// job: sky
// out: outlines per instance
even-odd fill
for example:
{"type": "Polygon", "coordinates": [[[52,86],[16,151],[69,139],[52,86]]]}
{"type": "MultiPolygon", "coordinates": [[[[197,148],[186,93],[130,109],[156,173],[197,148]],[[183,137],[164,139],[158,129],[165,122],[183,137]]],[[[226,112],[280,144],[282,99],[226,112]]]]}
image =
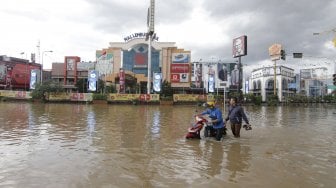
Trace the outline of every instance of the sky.
{"type": "MultiPolygon", "coordinates": [[[[304,0],[230,0],[155,0],[155,30],[160,42],[175,42],[177,47],[191,51],[191,61],[210,61],[237,62],[232,56],[232,40],[243,35],[247,35],[247,55],[241,58],[242,63],[247,69],[263,66],[272,65],[268,52],[268,48],[275,43],[281,44],[288,55],[285,61],[279,61],[278,64],[289,65],[293,68],[311,66],[329,66],[336,63],[336,49],[332,42],[336,35],[336,8],[336,0],[324,0],[320,1],[304,0]],[[292,52],[304,53],[304,59],[292,59],[292,52]],[[314,36],[313,33],[321,33],[314,36]]],[[[123,38],[135,32],[147,32],[147,10],[150,4],[150,0],[2,0],[0,8],[0,55],[5,55],[13,57],[29,58],[31,53],[38,53],[38,43],[45,68],[51,68],[51,62],[64,62],[64,56],[79,56],[84,61],[95,61],[95,51],[108,47],[110,42],[124,42],[123,38]],[[54,52],[44,52],[50,50],[54,52]]]]}

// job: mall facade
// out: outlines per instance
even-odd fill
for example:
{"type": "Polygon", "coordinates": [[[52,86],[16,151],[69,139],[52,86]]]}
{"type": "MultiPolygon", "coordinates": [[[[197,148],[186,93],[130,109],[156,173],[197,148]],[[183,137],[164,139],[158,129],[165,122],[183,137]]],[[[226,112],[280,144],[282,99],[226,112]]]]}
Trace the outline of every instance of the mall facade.
{"type": "MultiPolygon", "coordinates": [[[[96,55],[97,61],[96,60],[95,70],[97,70],[100,78],[105,81],[107,85],[115,85],[118,91],[120,87],[120,71],[122,70],[125,74],[125,84],[126,86],[124,91],[119,90],[119,93],[124,93],[135,92],[130,90],[136,83],[137,89],[136,93],[147,93],[148,69],[148,40],[146,40],[146,33],[135,33],[124,38],[124,42],[110,42],[109,47],[96,51],[96,55]]],[[[153,83],[153,75],[160,74],[161,82],[166,81],[170,83],[175,92],[182,92],[190,88],[191,76],[191,52],[183,49],[177,48],[175,42],[158,42],[158,38],[154,35],[153,40],[151,43],[151,83],[153,83]]]]}

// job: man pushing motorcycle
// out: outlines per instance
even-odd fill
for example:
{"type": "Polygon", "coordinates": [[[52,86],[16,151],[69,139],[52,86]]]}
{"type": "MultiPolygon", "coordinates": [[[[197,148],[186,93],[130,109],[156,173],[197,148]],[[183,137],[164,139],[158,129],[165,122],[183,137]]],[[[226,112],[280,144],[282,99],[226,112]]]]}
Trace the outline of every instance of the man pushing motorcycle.
{"type": "Polygon", "coordinates": [[[210,100],[207,104],[208,108],[200,114],[198,115],[208,115],[210,119],[210,121],[212,125],[209,125],[205,127],[204,135],[205,137],[214,136],[217,141],[220,141],[225,130],[225,124],[222,117],[222,113],[220,109],[215,106],[215,102],[211,101],[210,100]]]}

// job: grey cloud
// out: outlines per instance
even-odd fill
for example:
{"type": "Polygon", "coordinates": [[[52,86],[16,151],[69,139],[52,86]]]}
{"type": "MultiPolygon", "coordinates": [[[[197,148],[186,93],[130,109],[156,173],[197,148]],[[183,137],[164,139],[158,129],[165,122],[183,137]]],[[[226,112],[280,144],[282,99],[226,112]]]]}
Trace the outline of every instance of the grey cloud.
{"type": "Polygon", "coordinates": [[[90,3],[91,11],[88,16],[92,23],[94,28],[98,30],[102,30],[103,32],[112,33],[123,33],[128,32],[133,28],[146,28],[147,10],[147,5],[142,3],[134,4],[130,4],[124,5],[126,4],[118,3],[121,1],[97,0],[98,1],[87,0],[88,3],[90,3]]]}
{"type": "MultiPolygon", "coordinates": [[[[119,1],[99,0],[95,1],[91,0],[85,0],[90,4],[92,12],[88,13],[88,19],[92,21],[93,25],[96,29],[111,33],[119,32],[121,34],[129,33],[130,30],[137,28],[143,28],[144,32],[147,28],[147,10],[151,1],[147,0],[140,1],[135,4],[123,4],[119,1]]],[[[192,1],[169,0],[171,1],[156,1],[155,5],[156,11],[155,10],[156,17],[155,23],[161,22],[159,24],[179,23],[185,19],[190,18],[190,13],[192,10],[192,1]]]]}
{"type": "MultiPolygon", "coordinates": [[[[321,55],[335,57],[334,53],[325,49],[324,42],[332,40],[336,33],[313,36],[313,32],[319,32],[335,28],[336,12],[336,0],[315,1],[305,0],[298,0],[294,1],[290,0],[238,0],[234,1],[228,0],[203,0],[202,8],[209,14],[211,19],[219,24],[223,24],[223,28],[229,27],[221,33],[232,38],[234,38],[244,35],[248,35],[248,55],[243,58],[246,63],[255,62],[268,59],[268,47],[274,43],[279,43],[283,45],[288,54],[295,52],[301,52],[315,56],[321,55]],[[239,21],[235,22],[230,22],[243,14],[249,20],[243,24],[239,21]]],[[[101,0],[86,0],[90,5],[90,11],[85,19],[93,25],[91,26],[106,33],[126,35],[132,31],[141,29],[146,30],[147,9],[149,5],[150,0],[134,1],[133,3],[125,4],[121,1],[101,0]]],[[[178,0],[162,1],[156,0],[156,25],[173,25],[189,19],[195,7],[196,1],[189,0],[183,1],[178,0]]],[[[232,59],[232,42],[223,43],[210,49],[207,45],[198,45],[193,41],[178,46],[192,51],[193,59],[217,57],[221,59],[232,59]]]]}
{"type": "MultiPolygon", "coordinates": [[[[286,1],[275,1],[277,0],[265,1],[260,0],[246,1],[240,0],[234,1],[224,0],[226,1],[210,0],[204,1],[203,7],[210,13],[212,18],[220,23],[225,19],[234,19],[235,16],[246,15],[250,15],[250,21],[245,25],[238,22],[232,24],[227,34],[233,38],[237,37],[243,34],[248,35],[248,52],[247,61],[256,61],[268,58],[268,48],[271,44],[276,43],[283,44],[288,53],[297,52],[303,52],[308,54],[315,55],[323,53],[323,44],[327,41],[332,39],[334,35],[317,36],[313,36],[313,32],[318,32],[327,29],[332,29],[336,27],[335,23],[336,15],[333,10],[336,8],[336,4],[334,0],[318,1],[299,0],[295,1],[288,0],[286,1]]],[[[231,54],[231,43],[225,46],[225,57],[231,54]]],[[[333,55],[324,53],[325,55],[333,55]]]]}
{"type": "Polygon", "coordinates": [[[193,10],[193,5],[194,1],[190,0],[183,0],[185,1],[177,0],[170,0],[168,1],[156,1],[157,18],[158,20],[161,24],[174,23],[179,23],[184,21],[185,20],[190,19],[191,15],[191,13],[193,10]]]}

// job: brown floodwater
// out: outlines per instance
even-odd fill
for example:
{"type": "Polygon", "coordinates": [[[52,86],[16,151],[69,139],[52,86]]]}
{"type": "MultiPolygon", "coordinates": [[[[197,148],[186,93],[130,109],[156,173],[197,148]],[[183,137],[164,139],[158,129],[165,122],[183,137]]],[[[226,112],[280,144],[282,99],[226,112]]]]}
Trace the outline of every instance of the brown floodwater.
{"type": "Polygon", "coordinates": [[[50,104],[16,103],[0,103],[0,187],[26,187],[30,188],[61,187],[232,187],[256,187],[260,188],[305,187],[335,187],[336,181],[336,104],[323,105],[268,107],[244,106],[253,127],[251,131],[241,130],[241,139],[234,138],[230,130],[220,143],[211,139],[188,140],[184,138],[188,128],[193,121],[192,117],[196,110],[201,111],[203,107],[188,105],[171,106],[121,105],[50,104]]]}

